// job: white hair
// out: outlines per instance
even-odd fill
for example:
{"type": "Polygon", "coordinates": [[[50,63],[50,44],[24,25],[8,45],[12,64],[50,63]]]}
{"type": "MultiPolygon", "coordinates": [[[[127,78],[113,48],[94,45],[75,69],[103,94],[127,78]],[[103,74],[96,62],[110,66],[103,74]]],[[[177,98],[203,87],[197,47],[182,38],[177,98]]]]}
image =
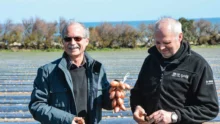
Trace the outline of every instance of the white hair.
{"type": "Polygon", "coordinates": [[[182,33],[182,25],[179,21],[174,19],[170,17],[163,17],[159,19],[156,23],[154,29],[155,32],[160,30],[161,28],[161,24],[165,22],[169,24],[167,25],[169,30],[178,35],[178,34],[182,33]]]}
{"type": "Polygon", "coordinates": [[[79,24],[83,27],[84,31],[84,36],[85,38],[89,38],[89,29],[85,27],[82,23],[78,22],[77,22],[74,20],[69,20],[64,27],[62,31],[62,34],[61,35],[63,39],[66,35],[67,31],[67,29],[68,27],[75,24],[79,24]]]}

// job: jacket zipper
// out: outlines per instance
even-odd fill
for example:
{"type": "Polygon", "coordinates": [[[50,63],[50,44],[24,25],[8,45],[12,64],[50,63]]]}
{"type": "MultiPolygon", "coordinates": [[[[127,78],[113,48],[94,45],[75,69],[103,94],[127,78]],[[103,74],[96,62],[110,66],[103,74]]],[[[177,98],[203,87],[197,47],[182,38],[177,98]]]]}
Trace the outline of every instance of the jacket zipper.
{"type": "Polygon", "coordinates": [[[158,87],[158,97],[157,108],[159,105],[160,101],[160,97],[162,85],[164,76],[164,72],[165,72],[167,66],[163,67],[160,65],[161,71],[160,83],[158,87]]]}

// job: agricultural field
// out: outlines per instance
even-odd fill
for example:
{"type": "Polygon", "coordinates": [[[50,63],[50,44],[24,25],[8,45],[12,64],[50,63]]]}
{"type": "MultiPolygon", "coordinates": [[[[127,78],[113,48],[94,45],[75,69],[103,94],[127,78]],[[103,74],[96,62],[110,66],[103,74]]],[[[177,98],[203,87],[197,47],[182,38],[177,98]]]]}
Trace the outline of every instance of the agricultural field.
{"type": "MultiPolygon", "coordinates": [[[[28,105],[30,98],[30,94],[32,90],[33,86],[33,81],[36,75],[37,68],[58,58],[62,56],[62,52],[5,52],[1,51],[0,54],[0,124],[39,124],[39,122],[35,121],[32,117],[28,110],[28,105]]],[[[131,74],[125,82],[133,86],[136,81],[141,67],[145,57],[148,55],[147,50],[117,50],[115,51],[92,51],[88,53],[93,57],[104,64],[107,74],[108,80],[110,81],[115,79],[122,80],[124,75],[128,72],[131,74]]],[[[214,76],[216,82],[216,86],[219,98],[220,98],[220,48],[194,48],[194,50],[203,56],[208,62],[211,66],[213,70],[214,76]]],[[[106,124],[110,123],[127,124],[131,124],[135,123],[132,118],[132,114],[130,109],[129,96],[129,92],[127,92],[125,100],[125,105],[128,111],[121,111],[118,113],[114,113],[111,111],[103,110],[103,119],[101,123],[106,124]]],[[[216,123],[220,122],[220,115],[213,120],[208,123],[216,123]]]]}

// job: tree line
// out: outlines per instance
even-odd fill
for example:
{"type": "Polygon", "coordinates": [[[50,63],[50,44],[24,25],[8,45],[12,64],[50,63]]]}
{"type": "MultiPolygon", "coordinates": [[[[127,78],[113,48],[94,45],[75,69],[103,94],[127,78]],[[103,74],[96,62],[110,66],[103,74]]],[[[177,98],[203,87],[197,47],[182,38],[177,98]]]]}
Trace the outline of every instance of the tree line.
{"type": "MultiPolygon", "coordinates": [[[[39,18],[23,19],[21,24],[14,24],[9,18],[4,24],[0,24],[0,49],[11,49],[15,48],[20,49],[39,49],[43,50],[50,49],[62,49],[62,38],[60,37],[60,33],[64,27],[67,22],[67,20],[63,18],[60,18],[59,21],[50,22],[46,22],[45,20],[39,18]]],[[[112,48],[133,48],[147,46],[152,46],[154,41],[153,36],[154,28],[154,24],[148,24],[142,23],[137,27],[133,27],[130,25],[123,23],[114,25],[110,23],[105,22],[97,26],[89,28],[90,32],[90,41],[89,45],[87,49],[112,48]]],[[[184,35],[184,40],[189,42],[190,44],[199,45],[206,44],[211,45],[215,45],[220,43],[220,24],[213,24],[206,20],[199,20],[195,21],[184,18],[179,18],[179,20],[182,24],[182,27],[184,35]]]]}

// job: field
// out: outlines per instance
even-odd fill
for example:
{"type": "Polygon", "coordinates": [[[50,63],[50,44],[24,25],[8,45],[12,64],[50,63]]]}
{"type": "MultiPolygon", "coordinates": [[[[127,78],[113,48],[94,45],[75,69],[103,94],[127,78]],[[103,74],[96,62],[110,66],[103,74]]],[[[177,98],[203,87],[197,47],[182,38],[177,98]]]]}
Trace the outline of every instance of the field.
{"type": "MultiPolygon", "coordinates": [[[[33,81],[36,75],[37,68],[58,58],[62,56],[62,52],[5,52],[1,51],[0,54],[0,124],[16,124],[20,123],[25,124],[38,124],[38,122],[34,121],[28,110],[27,106],[29,102],[30,98],[30,94],[32,90],[33,81]]],[[[109,81],[115,79],[122,80],[124,75],[128,72],[131,74],[126,82],[127,84],[134,85],[138,75],[140,69],[145,57],[148,55],[147,50],[119,50],[115,51],[97,51],[89,52],[90,55],[104,64],[107,74],[109,81]]],[[[203,56],[210,64],[213,70],[215,80],[218,94],[219,97],[220,91],[220,48],[194,48],[194,50],[203,56]]],[[[114,113],[110,111],[103,110],[103,118],[102,123],[116,123],[120,124],[124,123],[127,124],[131,123],[131,124],[135,123],[132,118],[132,114],[130,110],[129,101],[128,97],[130,93],[127,93],[125,101],[125,106],[129,109],[126,111],[122,111],[118,113],[114,113]]],[[[213,120],[208,123],[216,123],[220,122],[220,118],[219,116],[213,120]]]]}

